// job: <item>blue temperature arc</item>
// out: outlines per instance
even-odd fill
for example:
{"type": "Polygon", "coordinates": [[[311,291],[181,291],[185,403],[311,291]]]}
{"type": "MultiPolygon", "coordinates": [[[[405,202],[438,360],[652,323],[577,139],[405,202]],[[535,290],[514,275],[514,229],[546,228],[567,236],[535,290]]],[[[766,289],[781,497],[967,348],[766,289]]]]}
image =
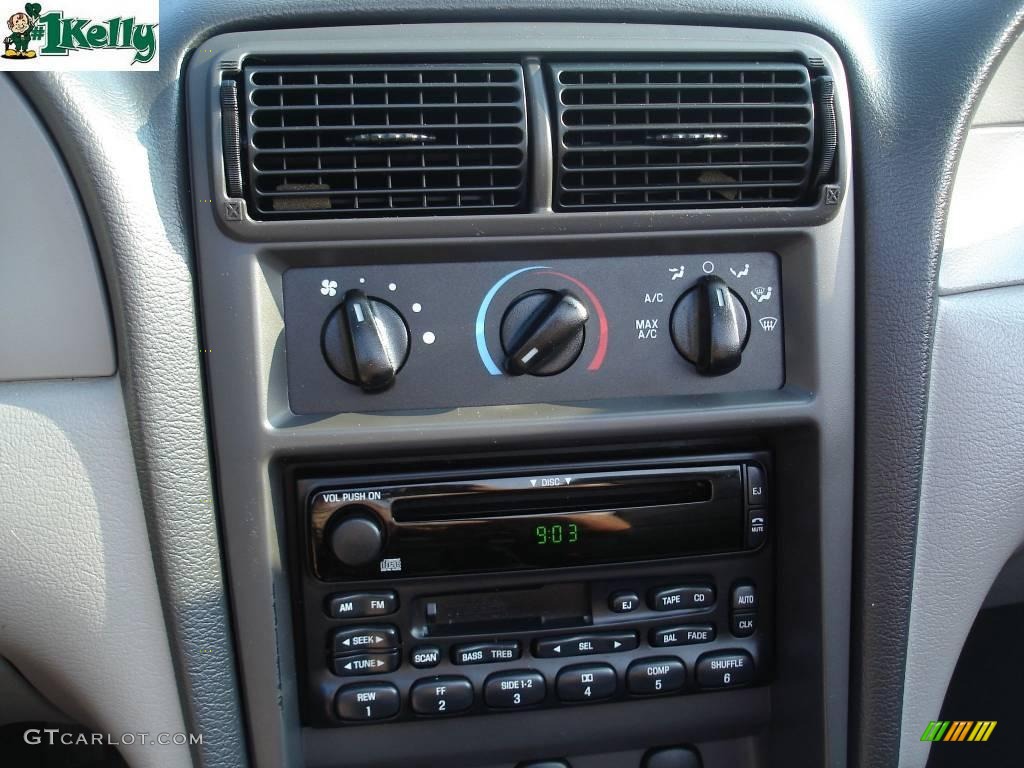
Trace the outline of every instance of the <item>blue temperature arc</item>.
{"type": "Polygon", "coordinates": [[[485,296],[478,310],[475,327],[476,342],[479,355],[485,367],[491,375],[501,375],[501,371],[491,356],[487,348],[485,336],[485,320],[490,305],[497,292],[510,280],[517,276],[526,272],[544,269],[549,267],[537,265],[518,269],[507,274],[498,280],[489,290],[485,296]]]}

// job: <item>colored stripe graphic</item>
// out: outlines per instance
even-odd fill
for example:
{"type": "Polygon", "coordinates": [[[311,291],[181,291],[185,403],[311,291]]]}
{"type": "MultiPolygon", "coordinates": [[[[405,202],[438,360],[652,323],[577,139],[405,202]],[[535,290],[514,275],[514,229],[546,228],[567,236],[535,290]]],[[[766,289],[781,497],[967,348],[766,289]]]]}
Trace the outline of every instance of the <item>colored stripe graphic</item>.
{"type": "Polygon", "coordinates": [[[997,724],[997,721],[931,721],[923,732],[920,740],[924,742],[936,742],[940,741],[951,742],[984,742],[988,740],[997,724]]]}

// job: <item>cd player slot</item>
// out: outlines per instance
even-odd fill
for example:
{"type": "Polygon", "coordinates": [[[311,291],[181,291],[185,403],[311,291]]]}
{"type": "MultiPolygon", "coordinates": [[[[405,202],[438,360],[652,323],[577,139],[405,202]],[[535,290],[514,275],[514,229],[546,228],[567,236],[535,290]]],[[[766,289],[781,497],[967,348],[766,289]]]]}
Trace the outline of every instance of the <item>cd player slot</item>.
{"type": "Polygon", "coordinates": [[[703,478],[657,478],[644,477],[594,481],[574,486],[440,493],[418,496],[406,496],[393,500],[391,511],[394,520],[400,523],[446,521],[456,518],[462,519],[507,516],[554,514],[649,508],[711,501],[713,494],[712,482],[703,478]]]}

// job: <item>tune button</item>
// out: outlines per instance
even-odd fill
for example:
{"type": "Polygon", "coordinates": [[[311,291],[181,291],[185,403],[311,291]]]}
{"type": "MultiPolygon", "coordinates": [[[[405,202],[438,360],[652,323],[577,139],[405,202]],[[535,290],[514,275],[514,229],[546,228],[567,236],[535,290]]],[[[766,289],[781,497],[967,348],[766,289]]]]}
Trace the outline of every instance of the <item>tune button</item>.
{"type": "Polygon", "coordinates": [[[341,676],[361,676],[379,674],[394,671],[400,665],[400,659],[397,650],[384,653],[358,653],[334,658],[332,666],[334,674],[341,676]]]}
{"type": "Polygon", "coordinates": [[[556,687],[559,699],[572,702],[593,701],[609,698],[614,695],[617,685],[616,674],[614,668],[606,664],[572,666],[562,670],[557,676],[556,687]]]}
{"type": "Polygon", "coordinates": [[[526,707],[539,703],[544,699],[546,692],[545,680],[539,672],[532,670],[518,670],[516,671],[495,673],[488,677],[484,686],[484,698],[488,707],[499,708],[515,708],[526,707]]]}
{"type": "Polygon", "coordinates": [[[474,696],[472,684],[467,678],[456,676],[438,676],[417,681],[412,687],[410,695],[412,709],[418,714],[431,715],[445,715],[467,710],[473,705],[474,696]]]}
{"type": "Polygon", "coordinates": [[[340,720],[365,721],[386,719],[397,714],[400,708],[400,695],[398,689],[389,683],[375,682],[348,686],[339,690],[335,700],[335,711],[340,720]]]}
{"type": "Polygon", "coordinates": [[[653,695],[674,692],[682,689],[685,683],[686,675],[686,669],[684,664],[680,659],[673,657],[657,657],[637,660],[630,665],[627,671],[627,686],[630,693],[637,695],[653,695]]]}

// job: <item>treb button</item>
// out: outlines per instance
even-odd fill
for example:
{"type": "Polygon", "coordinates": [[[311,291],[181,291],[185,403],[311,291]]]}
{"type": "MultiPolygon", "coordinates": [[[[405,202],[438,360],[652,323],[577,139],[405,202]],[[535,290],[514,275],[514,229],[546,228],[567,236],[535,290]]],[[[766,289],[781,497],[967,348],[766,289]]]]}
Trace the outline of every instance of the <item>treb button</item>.
{"type": "Polygon", "coordinates": [[[499,641],[470,644],[457,646],[452,650],[452,660],[454,664],[463,665],[504,662],[519,659],[521,654],[518,641],[499,641]]]}

